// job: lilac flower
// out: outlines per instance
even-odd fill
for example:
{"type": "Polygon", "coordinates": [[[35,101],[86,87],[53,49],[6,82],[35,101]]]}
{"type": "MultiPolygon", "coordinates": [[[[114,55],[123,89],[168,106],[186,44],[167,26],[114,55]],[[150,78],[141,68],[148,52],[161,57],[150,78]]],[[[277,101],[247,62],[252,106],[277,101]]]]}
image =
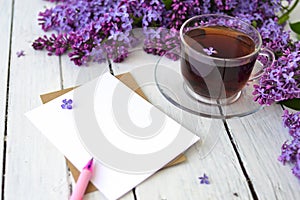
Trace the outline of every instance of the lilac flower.
{"type": "Polygon", "coordinates": [[[223,10],[224,9],[223,0],[214,0],[214,2],[219,10],[223,10]]]}
{"type": "Polygon", "coordinates": [[[19,50],[21,51],[16,52],[17,57],[25,56],[25,54],[24,50],[19,50]]]}
{"type": "Polygon", "coordinates": [[[280,161],[284,164],[289,163],[293,164],[294,166],[292,169],[293,174],[299,178],[300,180],[300,112],[293,113],[289,113],[286,109],[284,112],[283,119],[284,126],[288,128],[289,132],[293,139],[290,141],[286,141],[282,146],[281,150],[282,150],[281,154],[278,159],[280,161]]]}
{"type": "Polygon", "coordinates": [[[156,1],[140,0],[140,6],[139,4],[140,10],[140,14],[142,17],[142,25],[144,28],[153,26],[153,24],[156,24],[161,25],[162,21],[162,16],[164,16],[163,13],[165,12],[165,8],[164,4],[161,4],[160,1],[156,1]]]}
{"type": "Polygon", "coordinates": [[[204,173],[202,177],[198,177],[199,180],[200,178],[200,184],[210,184],[209,177],[204,173]]]}
{"type": "Polygon", "coordinates": [[[224,9],[226,10],[230,10],[235,8],[238,3],[236,0],[225,0],[225,5],[224,9]]]}
{"type": "Polygon", "coordinates": [[[72,99],[66,100],[68,99],[66,99],[62,100],[63,105],[62,103],[61,105],[61,108],[64,109],[69,109],[69,110],[73,108],[72,103],[73,105],[73,103],[72,99]]]}
{"type": "Polygon", "coordinates": [[[203,48],[203,50],[206,54],[210,56],[210,55],[215,54],[217,54],[217,52],[214,48],[213,50],[213,47],[208,47],[210,48],[203,48]]]}
{"type": "Polygon", "coordinates": [[[188,10],[190,10],[190,8],[193,8],[193,2],[195,1],[187,1],[173,0],[172,3],[171,8],[166,14],[166,16],[169,20],[167,26],[171,28],[179,29],[185,20],[187,20],[189,16],[188,10]]]}
{"type": "Polygon", "coordinates": [[[57,35],[53,34],[49,37],[45,35],[43,36],[45,37],[40,37],[34,41],[32,45],[35,50],[41,50],[45,49],[48,51],[48,55],[50,55],[54,54],[58,56],[61,55],[67,51],[70,45],[67,37],[66,34],[59,34],[57,35]]]}
{"type": "Polygon", "coordinates": [[[162,56],[165,55],[169,58],[173,60],[178,60],[180,53],[180,43],[179,32],[175,29],[171,29],[171,30],[163,28],[156,28],[158,29],[151,28],[147,28],[149,29],[144,29],[145,35],[146,37],[144,43],[144,51],[150,54],[162,56]]]}
{"type": "Polygon", "coordinates": [[[46,1],[53,2],[63,2],[67,0],[48,0],[46,1]]]}
{"type": "Polygon", "coordinates": [[[283,27],[278,25],[276,19],[269,19],[265,20],[261,27],[258,29],[262,37],[264,46],[265,46],[274,51],[275,53],[284,51],[289,43],[291,42],[289,33],[288,31],[284,31],[283,27]]]}
{"type": "Polygon", "coordinates": [[[202,6],[201,4],[199,5],[201,13],[203,14],[207,14],[211,12],[210,10],[211,6],[211,0],[202,0],[202,6]]]}
{"type": "Polygon", "coordinates": [[[107,54],[107,57],[117,63],[121,62],[126,58],[128,57],[128,49],[127,45],[121,42],[120,42],[113,40],[109,40],[103,44],[105,50],[107,54]]]}
{"type": "Polygon", "coordinates": [[[253,93],[255,95],[254,100],[261,104],[271,105],[272,103],[295,98],[300,98],[300,84],[295,81],[299,80],[300,72],[300,52],[291,52],[288,48],[281,57],[278,58],[271,67],[267,68],[264,73],[260,79],[259,84],[254,86],[255,89],[253,93]]]}
{"type": "Polygon", "coordinates": [[[290,114],[286,109],[284,112],[283,119],[283,123],[285,128],[286,126],[289,130],[290,135],[295,138],[297,137],[300,138],[300,112],[294,113],[295,114],[290,114]]]}
{"type": "Polygon", "coordinates": [[[59,4],[52,8],[39,13],[40,18],[39,19],[40,23],[39,23],[44,31],[55,30],[59,32],[64,32],[75,31],[79,29],[84,27],[85,25],[90,23],[94,20],[98,19],[101,15],[107,12],[111,6],[112,2],[108,0],[97,1],[93,1],[79,0],[78,1],[72,0],[66,0],[61,4],[59,4]]]}

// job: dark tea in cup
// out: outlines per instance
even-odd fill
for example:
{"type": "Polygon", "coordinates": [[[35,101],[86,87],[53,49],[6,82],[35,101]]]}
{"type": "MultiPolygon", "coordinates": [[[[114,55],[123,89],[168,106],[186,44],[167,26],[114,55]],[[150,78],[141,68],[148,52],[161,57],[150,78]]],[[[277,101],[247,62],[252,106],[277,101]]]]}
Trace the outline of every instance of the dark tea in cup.
{"type": "MultiPolygon", "coordinates": [[[[253,70],[261,45],[261,37],[255,28],[235,18],[223,15],[208,15],[204,16],[199,16],[192,18],[183,24],[180,32],[182,43],[181,70],[186,86],[187,93],[201,101],[212,104],[228,104],[233,102],[239,98],[241,91],[247,83],[253,70]],[[209,16],[213,19],[222,18],[211,24],[203,23],[202,18],[207,18],[208,22],[210,20],[209,16]],[[223,20],[228,18],[229,21],[223,20]],[[199,24],[206,24],[204,25],[197,25],[199,24]]],[[[265,53],[269,58],[273,58],[272,52],[265,53]]]]}

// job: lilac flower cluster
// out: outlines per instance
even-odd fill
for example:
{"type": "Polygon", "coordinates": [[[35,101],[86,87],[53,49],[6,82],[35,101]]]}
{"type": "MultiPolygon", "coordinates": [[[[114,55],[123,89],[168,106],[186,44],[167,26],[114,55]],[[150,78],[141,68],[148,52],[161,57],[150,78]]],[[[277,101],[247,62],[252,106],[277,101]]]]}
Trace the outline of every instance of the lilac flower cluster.
{"type": "Polygon", "coordinates": [[[201,13],[201,11],[199,7],[199,2],[195,0],[189,1],[173,0],[171,7],[171,9],[166,11],[165,14],[166,17],[165,20],[166,27],[171,28],[175,28],[173,29],[179,30],[184,21],[188,19],[189,17],[194,16],[201,13]]]}
{"type": "Polygon", "coordinates": [[[254,86],[256,90],[252,93],[255,95],[254,100],[261,104],[271,105],[272,103],[295,98],[300,98],[300,86],[299,82],[300,74],[300,52],[298,48],[297,48],[292,52],[288,49],[282,53],[284,54],[278,58],[271,67],[265,69],[264,73],[260,79],[259,84],[254,86]]]}
{"type": "Polygon", "coordinates": [[[283,120],[284,126],[288,128],[289,132],[293,139],[290,141],[286,141],[282,146],[282,152],[278,159],[280,161],[284,164],[289,163],[293,164],[294,166],[292,169],[293,174],[299,178],[300,180],[300,112],[294,113],[295,114],[291,114],[286,110],[284,111],[283,120]]]}
{"type": "Polygon", "coordinates": [[[48,51],[48,55],[50,55],[54,54],[58,56],[61,55],[67,51],[69,47],[69,42],[67,38],[66,34],[58,34],[57,36],[54,34],[53,34],[49,37],[45,35],[42,37],[41,37],[34,41],[33,45],[32,43],[33,48],[37,50],[41,50],[45,49],[48,51]]]}
{"type": "Polygon", "coordinates": [[[144,43],[144,51],[150,54],[162,56],[164,55],[169,58],[173,60],[177,60],[179,59],[180,51],[180,40],[179,33],[180,32],[175,29],[171,29],[171,30],[160,27],[156,29],[152,28],[144,29],[145,40],[144,43]]]}
{"type": "Polygon", "coordinates": [[[258,29],[262,37],[264,46],[272,50],[277,54],[279,54],[284,51],[291,42],[290,35],[289,31],[284,31],[284,30],[283,26],[279,26],[277,22],[277,19],[270,19],[272,18],[265,20],[260,28],[258,29]]]}
{"type": "MultiPolygon", "coordinates": [[[[280,49],[285,45],[288,40],[288,33],[281,37],[282,28],[277,25],[272,33],[267,32],[274,25],[275,17],[275,13],[280,7],[280,0],[262,2],[249,0],[185,0],[181,1],[177,0],[115,0],[111,1],[107,0],[48,0],[59,3],[54,7],[39,13],[39,21],[41,26],[44,31],[48,31],[52,30],[57,31],[57,35],[52,35],[49,39],[47,36],[41,37],[34,41],[33,47],[37,50],[47,49],[50,55],[60,55],[71,49],[69,56],[76,65],[83,65],[90,61],[102,61],[106,58],[111,58],[116,62],[120,62],[128,56],[128,49],[135,40],[130,32],[133,28],[140,27],[146,29],[149,27],[163,27],[171,30],[170,32],[178,31],[183,22],[187,19],[193,16],[206,13],[224,13],[237,16],[251,23],[255,23],[265,34],[267,46],[273,49],[280,49]],[[98,55],[96,59],[92,58],[96,52],[103,52],[102,57],[98,55]],[[114,42],[107,42],[112,45],[103,45],[107,39],[114,40],[114,42]],[[270,19],[270,23],[265,22],[267,18],[270,19]],[[270,36],[268,42],[266,36],[270,36]],[[111,46],[117,44],[116,47],[111,46]]],[[[151,41],[152,38],[146,37],[144,48],[146,52],[158,55],[164,55],[171,45],[170,35],[166,35],[162,38],[151,41]]],[[[179,46],[179,41],[175,36],[172,41],[178,43],[172,46],[179,46]]],[[[170,56],[175,59],[174,55],[170,56]]]]}
{"type": "Polygon", "coordinates": [[[47,10],[39,15],[44,17],[41,19],[42,23],[42,27],[45,31],[52,30],[58,31],[57,37],[54,33],[50,38],[46,36],[36,39],[32,45],[34,49],[39,50],[45,49],[48,50],[49,54],[61,55],[66,52],[66,50],[71,49],[72,51],[68,54],[71,60],[77,65],[83,65],[90,61],[104,61],[107,57],[106,52],[112,52],[107,56],[117,62],[122,61],[127,55],[127,50],[129,45],[129,41],[134,39],[129,37],[129,33],[132,29],[132,20],[129,16],[126,5],[120,5],[120,6],[107,3],[110,1],[80,1],[68,0],[65,4],[59,5],[53,9],[47,10]],[[108,41],[111,45],[103,45],[103,40],[112,39],[115,42],[108,41]],[[101,52],[102,54],[93,59],[95,52],[101,52]]]}
{"type": "Polygon", "coordinates": [[[112,6],[109,0],[96,1],[86,0],[67,0],[61,1],[58,2],[64,2],[61,4],[59,4],[53,8],[47,9],[43,12],[39,13],[40,18],[38,19],[40,23],[39,23],[44,31],[55,30],[58,32],[64,32],[75,31],[80,29],[84,27],[88,24],[98,19],[103,14],[108,12],[110,7],[112,6]]]}

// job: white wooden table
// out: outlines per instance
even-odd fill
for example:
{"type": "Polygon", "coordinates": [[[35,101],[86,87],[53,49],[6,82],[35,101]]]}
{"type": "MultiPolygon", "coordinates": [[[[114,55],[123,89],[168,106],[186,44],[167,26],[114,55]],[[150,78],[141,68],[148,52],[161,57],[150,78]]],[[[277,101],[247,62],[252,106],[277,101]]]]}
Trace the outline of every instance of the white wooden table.
{"type": "MultiPolygon", "coordinates": [[[[75,66],[65,57],[48,57],[45,52],[34,51],[31,46],[32,41],[43,33],[37,23],[37,13],[43,9],[47,2],[39,0],[0,0],[0,125],[0,169],[2,173],[0,180],[1,199],[12,200],[45,200],[68,199],[71,190],[72,180],[63,155],[54,148],[25,117],[24,113],[40,105],[39,95],[45,93],[84,83],[97,76],[96,72],[106,66],[105,64],[79,68],[75,66]],[[26,55],[18,59],[16,52],[24,49],[26,55]]],[[[159,200],[166,199],[170,200],[221,199],[282,199],[293,200],[300,199],[300,182],[292,174],[289,166],[284,166],[276,159],[280,154],[280,149],[283,142],[290,138],[287,129],[283,128],[281,119],[282,109],[279,105],[272,105],[252,115],[241,118],[222,121],[208,119],[185,113],[182,124],[200,136],[203,139],[185,153],[188,159],[185,163],[160,171],[137,187],[122,198],[124,200],[159,200]],[[198,179],[203,173],[207,174],[211,180],[211,185],[200,185],[198,179]]],[[[100,192],[95,192],[87,195],[84,199],[104,199],[100,192]]],[[[165,112],[176,118],[176,109],[166,103],[165,112]]],[[[131,69],[114,65],[115,73],[121,73],[131,69]]],[[[148,96],[155,101],[156,96],[151,92],[147,94],[147,88],[143,88],[148,96]]],[[[295,11],[294,19],[300,16],[300,12],[295,11]]],[[[136,76],[137,82],[142,81],[136,76]]]]}

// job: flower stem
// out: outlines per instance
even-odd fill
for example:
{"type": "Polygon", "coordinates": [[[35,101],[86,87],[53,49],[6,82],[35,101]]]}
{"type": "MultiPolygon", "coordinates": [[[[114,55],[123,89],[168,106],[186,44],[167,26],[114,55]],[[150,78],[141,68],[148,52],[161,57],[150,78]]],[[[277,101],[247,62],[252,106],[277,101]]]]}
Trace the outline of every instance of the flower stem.
{"type": "Polygon", "coordinates": [[[288,11],[286,12],[278,18],[278,24],[280,24],[280,25],[287,21],[289,18],[289,14],[294,10],[297,5],[299,1],[300,0],[296,0],[290,9],[285,9],[288,11]]]}

